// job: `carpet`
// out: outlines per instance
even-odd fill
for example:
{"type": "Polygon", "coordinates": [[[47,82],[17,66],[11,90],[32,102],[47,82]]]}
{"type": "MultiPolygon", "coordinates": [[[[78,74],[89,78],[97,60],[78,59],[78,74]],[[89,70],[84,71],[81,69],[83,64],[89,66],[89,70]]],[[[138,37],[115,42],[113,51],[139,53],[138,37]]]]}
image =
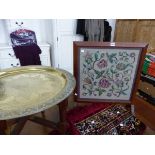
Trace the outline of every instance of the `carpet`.
{"type": "Polygon", "coordinates": [[[132,114],[130,110],[130,107],[129,109],[122,105],[116,104],[118,105],[113,105],[106,103],[108,104],[93,104],[89,106],[74,108],[76,109],[70,110],[67,114],[67,120],[69,124],[69,128],[68,133],[72,134],[73,135],[138,135],[143,134],[143,133],[145,129],[146,128],[144,124],[134,116],[132,114]]]}

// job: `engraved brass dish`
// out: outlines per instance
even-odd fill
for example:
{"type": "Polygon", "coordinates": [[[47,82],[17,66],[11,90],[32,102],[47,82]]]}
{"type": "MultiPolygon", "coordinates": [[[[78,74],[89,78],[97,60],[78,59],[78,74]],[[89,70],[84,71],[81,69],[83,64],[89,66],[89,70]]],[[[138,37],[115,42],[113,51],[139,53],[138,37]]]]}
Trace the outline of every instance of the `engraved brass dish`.
{"type": "Polygon", "coordinates": [[[24,67],[21,67],[3,70],[0,73],[0,120],[3,120],[15,118],[30,115],[45,110],[57,104],[62,101],[70,95],[73,90],[75,86],[75,80],[73,76],[68,72],[64,70],[60,69],[55,69],[51,67],[39,66],[28,66],[24,67]]]}

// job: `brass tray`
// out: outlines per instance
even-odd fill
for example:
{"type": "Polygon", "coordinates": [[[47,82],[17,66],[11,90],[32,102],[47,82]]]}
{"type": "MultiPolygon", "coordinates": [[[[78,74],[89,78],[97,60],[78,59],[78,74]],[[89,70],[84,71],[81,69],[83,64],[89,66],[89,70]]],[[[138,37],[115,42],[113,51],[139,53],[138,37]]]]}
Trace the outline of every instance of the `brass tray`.
{"type": "Polygon", "coordinates": [[[60,69],[55,69],[51,67],[39,66],[27,66],[25,67],[21,67],[3,70],[0,73],[0,120],[3,120],[15,118],[29,115],[34,114],[47,109],[57,104],[62,101],[69,96],[72,92],[75,86],[75,80],[73,76],[68,72],[64,70],[60,69]]]}

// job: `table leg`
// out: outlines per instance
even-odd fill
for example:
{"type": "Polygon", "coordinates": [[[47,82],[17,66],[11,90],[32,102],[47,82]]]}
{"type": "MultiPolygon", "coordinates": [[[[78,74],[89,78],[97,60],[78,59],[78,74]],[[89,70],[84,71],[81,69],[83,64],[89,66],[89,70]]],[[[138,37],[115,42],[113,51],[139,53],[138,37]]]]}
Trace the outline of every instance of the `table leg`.
{"type": "Polygon", "coordinates": [[[68,104],[68,98],[62,101],[62,102],[58,104],[59,108],[59,118],[60,116],[59,130],[61,133],[61,134],[65,134],[67,130],[68,124],[66,120],[66,116],[68,104]]]}
{"type": "Polygon", "coordinates": [[[0,121],[0,135],[5,135],[6,134],[5,131],[7,128],[7,124],[5,120],[4,121],[0,121]]]}
{"type": "Polygon", "coordinates": [[[11,131],[11,135],[16,135],[20,134],[20,133],[27,121],[29,117],[30,116],[24,116],[26,117],[19,118],[19,119],[13,130],[11,131]]]}
{"type": "Polygon", "coordinates": [[[57,129],[57,124],[53,122],[37,116],[31,116],[29,119],[29,120],[42,125],[46,127],[52,128],[53,129],[57,129]]]}

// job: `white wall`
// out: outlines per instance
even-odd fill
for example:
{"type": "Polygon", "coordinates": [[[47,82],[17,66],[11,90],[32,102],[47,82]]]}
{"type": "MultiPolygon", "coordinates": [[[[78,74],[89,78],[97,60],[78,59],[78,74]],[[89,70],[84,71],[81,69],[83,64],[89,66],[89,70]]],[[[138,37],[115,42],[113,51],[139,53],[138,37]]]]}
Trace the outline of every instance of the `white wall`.
{"type": "Polygon", "coordinates": [[[0,19],[0,43],[5,43],[3,44],[8,43],[9,33],[8,33],[6,24],[5,19],[0,19]]]}
{"type": "MultiPolygon", "coordinates": [[[[57,43],[56,36],[58,35],[56,29],[57,28],[54,28],[55,22],[56,20],[52,19],[10,19],[12,20],[6,19],[0,19],[0,43],[6,43],[11,45],[9,34],[16,29],[20,27],[15,24],[17,20],[18,23],[23,22],[23,28],[27,28],[32,30],[35,31],[38,43],[41,42],[45,42],[50,44],[51,48],[51,56],[52,64],[54,67],[56,63],[58,58],[57,56],[57,52],[54,52],[57,47],[57,43]]],[[[76,19],[58,19],[57,21],[62,21],[59,23],[62,23],[59,29],[61,28],[63,31],[63,27],[65,23],[68,23],[68,29],[73,29],[69,31],[71,31],[76,39],[74,40],[79,40],[79,37],[81,37],[80,41],[84,37],[81,35],[76,35],[76,19]]],[[[116,20],[114,19],[107,19],[112,28],[111,39],[111,41],[113,41],[115,28],[115,24],[116,20]]]]}
{"type": "MultiPolygon", "coordinates": [[[[17,21],[23,21],[26,26],[28,25],[28,27],[36,32],[37,40],[39,42],[47,42],[51,44],[53,41],[53,26],[52,28],[53,22],[52,24],[53,20],[51,19],[24,19],[20,20],[18,19],[17,21]]],[[[10,25],[9,21],[11,20],[0,19],[0,43],[8,43],[10,41],[9,34],[15,28],[14,26],[11,30],[9,27],[10,25]]],[[[107,19],[112,28],[112,34],[111,41],[113,41],[114,35],[115,25],[116,19],[107,19]]],[[[11,24],[14,24],[16,27],[15,22],[16,20],[14,19],[13,19],[11,24]]],[[[74,32],[76,32],[75,30],[75,26],[74,28],[74,32]]],[[[66,20],[68,20],[67,18],[66,20]]]]}

